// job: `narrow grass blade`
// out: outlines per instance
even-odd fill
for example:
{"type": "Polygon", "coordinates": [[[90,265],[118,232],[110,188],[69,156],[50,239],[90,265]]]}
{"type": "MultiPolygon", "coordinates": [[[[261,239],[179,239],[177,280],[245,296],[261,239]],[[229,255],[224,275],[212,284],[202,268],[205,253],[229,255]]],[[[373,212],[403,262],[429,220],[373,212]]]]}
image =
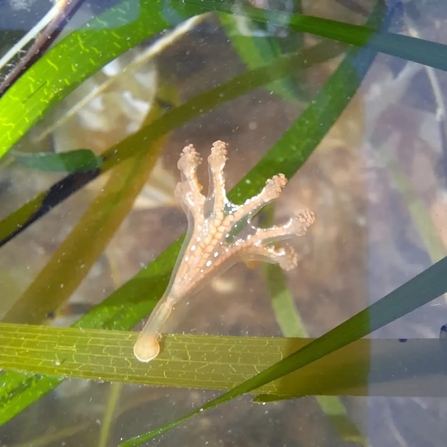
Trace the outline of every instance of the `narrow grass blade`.
{"type": "Polygon", "coordinates": [[[26,153],[14,152],[13,157],[17,163],[31,169],[49,172],[87,172],[93,170],[99,169],[103,159],[90,150],[86,149],[79,149],[71,151],[59,153],[26,153]]]}
{"type": "MultiPolygon", "coordinates": [[[[243,19],[239,16],[220,13],[218,15],[221,24],[232,44],[239,56],[249,69],[254,69],[267,64],[282,54],[283,52],[277,38],[273,36],[259,36],[259,33],[266,32],[255,22],[253,22],[247,17],[243,19]],[[243,26],[248,34],[242,35],[240,30],[243,26]],[[242,26],[241,20],[245,20],[242,26]]],[[[297,100],[301,99],[301,85],[290,76],[304,73],[301,67],[298,66],[295,71],[285,78],[274,82],[266,86],[271,91],[287,100],[297,100]]],[[[301,50],[302,43],[300,38],[298,46],[296,41],[293,50],[297,51],[301,50]]]]}
{"type": "Polygon", "coordinates": [[[113,430],[114,426],[113,424],[115,420],[116,416],[117,408],[119,404],[123,388],[123,383],[111,383],[110,386],[110,391],[107,402],[106,409],[104,416],[102,420],[99,438],[98,442],[97,447],[107,447],[109,444],[109,439],[113,430]]]}
{"type": "MultiPolygon", "coordinates": [[[[11,370],[18,370],[57,377],[78,378],[125,383],[200,389],[229,390],[241,383],[245,377],[254,375],[315,341],[307,338],[281,338],[180,335],[168,335],[163,338],[164,349],[158,358],[148,364],[143,364],[134,358],[132,349],[137,337],[135,332],[115,331],[8,324],[0,323],[0,334],[4,348],[0,353],[0,367],[11,370]]],[[[447,370],[447,363],[443,355],[444,349],[439,339],[377,340],[362,339],[293,373],[291,380],[266,383],[260,389],[266,401],[310,395],[335,395],[340,394],[358,396],[376,395],[399,396],[447,396],[447,376],[442,376],[447,370]]],[[[6,395],[0,388],[0,398],[6,395]]]]}
{"type": "Polygon", "coordinates": [[[309,337],[304,326],[303,322],[294,302],[293,297],[287,287],[286,279],[283,271],[278,265],[266,264],[263,268],[264,274],[268,289],[272,308],[274,312],[275,318],[281,330],[282,335],[286,337],[309,337]]]}
{"type": "MultiPolygon", "coordinates": [[[[367,47],[375,51],[443,70],[447,71],[447,45],[402,35],[385,32],[377,32],[371,27],[354,25],[326,19],[298,14],[292,14],[246,6],[243,13],[239,13],[233,6],[233,0],[190,0],[178,6],[178,11],[183,13],[184,17],[209,11],[222,12],[235,15],[239,14],[245,14],[252,20],[264,23],[271,23],[288,27],[296,31],[312,34],[361,47],[367,47]]],[[[395,8],[394,3],[389,9],[395,8]]]]}
{"type": "MultiPolygon", "coordinates": [[[[277,321],[284,337],[309,337],[298,310],[295,305],[292,295],[288,289],[285,275],[283,270],[279,266],[270,264],[265,264],[263,269],[269,292],[272,307],[277,321]]],[[[358,429],[348,416],[346,408],[338,396],[316,396],[317,403],[321,408],[325,415],[344,441],[355,442],[366,447],[367,442],[358,429]]],[[[352,366],[357,372],[361,371],[365,372],[367,378],[370,367],[370,351],[369,344],[365,343],[362,350],[358,352],[365,358],[352,366]]],[[[256,396],[255,401],[260,402],[271,401],[275,398],[270,395],[266,399],[262,396],[256,396]]]]}

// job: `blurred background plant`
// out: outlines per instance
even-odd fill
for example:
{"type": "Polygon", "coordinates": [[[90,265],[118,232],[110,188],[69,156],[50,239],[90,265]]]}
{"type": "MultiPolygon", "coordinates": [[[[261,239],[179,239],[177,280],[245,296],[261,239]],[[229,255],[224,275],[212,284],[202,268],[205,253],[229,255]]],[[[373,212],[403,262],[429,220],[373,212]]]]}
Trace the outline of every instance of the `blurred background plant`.
{"type": "Polygon", "coordinates": [[[9,446],[94,445],[142,445],[157,437],[159,445],[362,445],[442,445],[446,436],[442,417],[447,409],[445,337],[438,335],[446,320],[446,175],[445,87],[446,79],[445,11],[435,2],[230,0],[20,1],[11,0],[0,3],[0,200],[0,276],[2,295],[0,302],[0,444],[9,446]],[[278,203],[258,216],[263,224],[283,220],[301,208],[312,208],[318,219],[307,237],[295,243],[301,257],[298,269],[286,274],[267,264],[251,270],[242,265],[213,280],[208,287],[176,308],[159,358],[147,365],[136,362],[132,354],[135,333],[163,293],[177,255],[187,222],[172,193],[179,176],[176,165],[182,147],[192,142],[204,156],[217,138],[230,143],[226,179],[235,203],[257,193],[267,178],[281,171],[291,180],[278,203]]]}

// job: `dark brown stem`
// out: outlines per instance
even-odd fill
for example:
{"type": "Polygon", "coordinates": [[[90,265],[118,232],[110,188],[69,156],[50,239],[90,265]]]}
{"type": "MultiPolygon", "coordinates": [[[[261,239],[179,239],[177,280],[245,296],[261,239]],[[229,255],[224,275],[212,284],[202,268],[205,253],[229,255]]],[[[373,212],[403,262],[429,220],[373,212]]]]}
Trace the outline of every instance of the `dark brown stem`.
{"type": "Polygon", "coordinates": [[[4,95],[9,88],[36,62],[55,40],[59,35],[65,26],[82,4],[84,0],[67,0],[63,5],[58,14],[53,18],[42,32],[38,36],[34,43],[20,60],[14,68],[0,84],[0,98],[4,95]]]}

